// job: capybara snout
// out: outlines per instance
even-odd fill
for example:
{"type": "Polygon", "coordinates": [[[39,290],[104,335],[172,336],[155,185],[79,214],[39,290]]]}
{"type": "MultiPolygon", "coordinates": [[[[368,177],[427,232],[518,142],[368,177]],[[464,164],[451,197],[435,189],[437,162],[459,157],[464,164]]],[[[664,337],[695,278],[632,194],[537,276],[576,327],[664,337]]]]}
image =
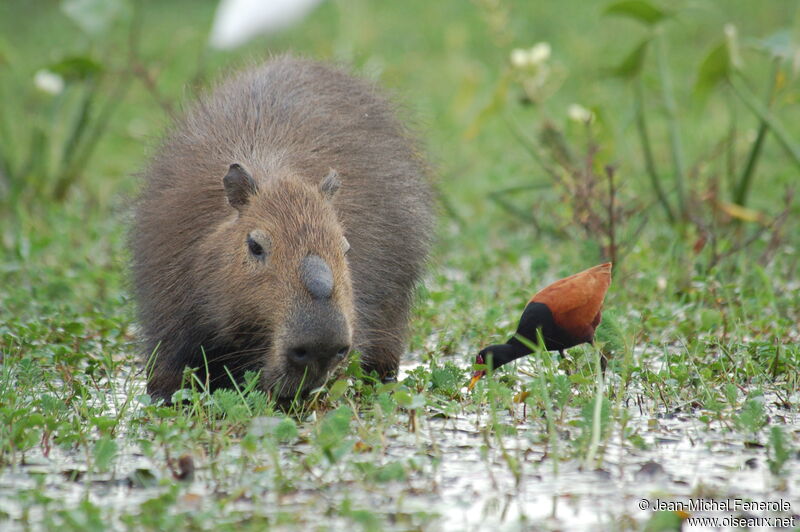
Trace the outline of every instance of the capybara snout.
{"type": "Polygon", "coordinates": [[[299,308],[289,314],[289,321],[286,325],[287,334],[281,341],[282,347],[278,347],[279,351],[292,365],[305,371],[312,367],[324,371],[332,364],[340,362],[348,354],[352,340],[352,326],[347,317],[338,307],[332,299],[334,281],[332,271],[324,259],[315,254],[309,254],[300,261],[300,279],[311,298],[310,302],[300,303],[299,308]]]}
{"type": "Polygon", "coordinates": [[[287,333],[280,341],[279,351],[291,365],[302,370],[311,369],[321,371],[328,369],[330,365],[340,362],[349,352],[352,339],[351,328],[344,315],[327,301],[313,301],[290,314],[290,320],[287,324],[287,333]]]}
{"type": "Polygon", "coordinates": [[[148,393],[167,400],[182,386],[186,366],[200,373],[194,382],[208,382],[212,388],[230,385],[247,371],[260,371],[262,388],[285,398],[318,385],[351,349],[360,351],[363,369],[386,379],[395,373],[405,345],[410,303],[429,251],[433,222],[432,196],[421,154],[405,127],[395,117],[393,107],[371,83],[357,79],[340,69],[291,57],[280,57],[229,79],[190,108],[171,130],[144,173],[144,182],[131,233],[134,287],[146,352],[153,356],[148,367],[148,393]]]}

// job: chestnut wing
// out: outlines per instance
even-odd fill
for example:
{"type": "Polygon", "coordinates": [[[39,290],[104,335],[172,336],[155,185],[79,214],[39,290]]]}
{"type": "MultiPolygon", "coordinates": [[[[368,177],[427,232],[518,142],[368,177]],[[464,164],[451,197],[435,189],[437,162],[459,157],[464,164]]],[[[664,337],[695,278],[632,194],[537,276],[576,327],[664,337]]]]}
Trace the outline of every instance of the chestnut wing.
{"type": "Polygon", "coordinates": [[[553,315],[555,322],[561,327],[577,336],[585,336],[589,329],[593,330],[597,326],[598,316],[601,310],[604,298],[610,284],[611,276],[611,263],[606,263],[557,281],[543,289],[532,297],[530,301],[546,304],[553,315]]]}

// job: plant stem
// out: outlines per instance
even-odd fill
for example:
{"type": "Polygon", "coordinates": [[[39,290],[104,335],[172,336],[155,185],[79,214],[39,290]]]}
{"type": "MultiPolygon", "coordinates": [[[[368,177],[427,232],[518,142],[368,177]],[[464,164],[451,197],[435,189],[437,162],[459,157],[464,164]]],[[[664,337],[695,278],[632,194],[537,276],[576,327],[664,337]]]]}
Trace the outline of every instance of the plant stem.
{"type": "Polygon", "coordinates": [[[730,121],[728,129],[728,134],[725,143],[726,171],[726,183],[729,190],[733,190],[735,186],[735,175],[737,174],[736,155],[736,148],[738,133],[738,115],[737,108],[734,104],[734,96],[730,90],[725,92],[727,106],[730,111],[730,121]]]}
{"type": "Polygon", "coordinates": [[[666,52],[666,46],[663,35],[658,35],[656,39],[659,76],[661,82],[663,101],[668,121],[671,152],[674,166],[676,187],[678,198],[678,207],[680,218],[685,219],[686,215],[685,192],[685,169],[680,132],[677,116],[677,106],[675,102],[666,52]]]}
{"type": "Polygon", "coordinates": [[[60,167],[65,170],[69,168],[72,160],[76,154],[89,124],[95,99],[99,91],[96,81],[92,80],[91,82],[86,82],[85,90],[78,114],[72,126],[70,133],[63,146],[61,161],[60,167]]]}
{"type": "Polygon", "coordinates": [[[660,179],[657,171],[647,128],[646,120],[644,112],[644,104],[643,83],[641,79],[636,82],[635,97],[635,110],[637,127],[640,139],[647,172],[658,200],[666,214],[670,224],[674,224],[675,217],[665,193],[661,185],[660,179]]]}
{"type": "Polygon", "coordinates": [[[525,134],[510,120],[506,118],[506,123],[509,128],[509,130],[515,138],[531,156],[534,160],[551,179],[561,185],[561,178],[556,170],[545,161],[543,157],[538,151],[535,146],[535,142],[527,138],[525,134]]]}
{"type": "Polygon", "coordinates": [[[760,118],[764,120],[779,142],[798,167],[800,167],[800,148],[796,145],[788,132],[777,119],[755,96],[744,84],[739,81],[736,74],[728,79],[729,83],[736,94],[750,110],[760,118]]]}
{"type": "Polygon", "coordinates": [[[538,374],[539,388],[544,406],[548,433],[548,450],[552,460],[553,466],[553,471],[554,475],[558,475],[559,454],[558,443],[558,435],[555,423],[555,417],[549,392],[542,373],[538,374]]]}
{"type": "MultiPolygon", "coordinates": [[[[769,125],[765,119],[761,116],[757,136],[751,148],[746,164],[734,193],[734,203],[744,206],[746,201],[756,166],[762,152],[763,144],[769,129],[769,125]]],[[[780,61],[775,59],[768,90],[766,96],[764,105],[767,110],[771,104],[776,83],[776,80],[780,70],[780,61]]]]}
{"type": "Polygon", "coordinates": [[[615,226],[616,216],[615,200],[617,191],[614,183],[615,171],[611,166],[606,166],[605,170],[607,178],[609,199],[607,209],[608,223],[609,253],[609,258],[612,263],[617,263],[616,225],[615,226]]]}
{"type": "Polygon", "coordinates": [[[458,226],[462,228],[466,226],[466,222],[463,216],[459,212],[450,198],[438,185],[434,189],[435,194],[446,215],[450,217],[458,226]]]}
{"type": "MultiPolygon", "coordinates": [[[[12,160],[14,149],[11,143],[11,135],[9,135],[4,108],[0,108],[0,198],[4,196],[4,191],[10,188],[11,182],[14,178],[13,173],[14,164],[12,160]]],[[[8,104],[9,100],[5,96],[4,86],[0,83],[0,100],[8,104]]]]}
{"type": "MultiPolygon", "coordinates": [[[[514,187],[513,189],[494,191],[489,193],[487,197],[491,201],[492,201],[518,218],[532,224],[537,234],[541,233],[542,229],[536,217],[531,213],[519,208],[504,198],[508,193],[516,191],[519,187],[514,187]]],[[[539,187],[531,186],[526,188],[532,189],[539,187]]]]}
{"type": "Polygon", "coordinates": [[[63,169],[55,183],[53,194],[54,199],[61,201],[65,198],[68,190],[85,168],[103,134],[106,130],[113,114],[124,99],[125,95],[130,87],[130,73],[125,73],[119,80],[116,86],[95,119],[92,125],[85,135],[79,147],[76,147],[77,154],[73,155],[67,165],[63,169]]]}
{"type": "Polygon", "coordinates": [[[584,467],[588,470],[592,467],[596,457],[601,435],[602,423],[602,409],[604,385],[603,373],[601,366],[601,354],[599,348],[595,347],[593,350],[596,358],[596,375],[597,375],[595,399],[593,413],[591,438],[589,447],[584,464],[584,467]]]}
{"type": "Polygon", "coordinates": [[[558,470],[559,458],[558,435],[555,416],[553,408],[553,402],[548,391],[548,386],[545,381],[545,374],[552,380],[553,370],[549,353],[542,348],[544,344],[544,340],[541,334],[541,330],[537,330],[537,335],[538,343],[534,346],[535,359],[543,361],[543,371],[538,372],[539,390],[544,407],[549,439],[548,446],[548,452],[552,458],[553,466],[553,474],[557,476],[559,471],[558,470]]]}

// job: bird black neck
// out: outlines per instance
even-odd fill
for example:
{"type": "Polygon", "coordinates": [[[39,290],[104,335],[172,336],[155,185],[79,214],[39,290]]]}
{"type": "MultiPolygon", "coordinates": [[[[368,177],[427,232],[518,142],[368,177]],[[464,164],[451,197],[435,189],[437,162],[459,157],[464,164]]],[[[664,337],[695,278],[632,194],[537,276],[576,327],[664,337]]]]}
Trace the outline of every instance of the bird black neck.
{"type": "Polygon", "coordinates": [[[480,351],[479,355],[483,361],[493,369],[495,369],[512,361],[525,356],[532,351],[519,342],[512,343],[492,345],[487,347],[480,351]]]}
{"type": "Polygon", "coordinates": [[[527,355],[533,351],[527,346],[538,344],[539,330],[544,341],[544,347],[548,350],[561,350],[576,344],[565,331],[556,325],[551,310],[543,303],[532,302],[527,305],[520,320],[516,333],[506,343],[489,346],[479,353],[488,364],[488,353],[492,354],[492,368],[497,368],[512,361],[527,355]],[[519,340],[519,336],[528,340],[528,345],[519,340]]]}

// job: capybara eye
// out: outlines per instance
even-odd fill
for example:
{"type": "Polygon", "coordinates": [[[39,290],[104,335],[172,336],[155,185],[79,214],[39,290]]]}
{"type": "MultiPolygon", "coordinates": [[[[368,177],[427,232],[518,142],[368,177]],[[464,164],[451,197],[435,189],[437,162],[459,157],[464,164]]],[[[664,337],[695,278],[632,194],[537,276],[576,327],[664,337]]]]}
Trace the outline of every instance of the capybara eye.
{"type": "Polygon", "coordinates": [[[251,237],[247,237],[247,243],[250,253],[254,256],[260,259],[264,257],[265,253],[263,247],[251,237]]]}
{"type": "Polygon", "coordinates": [[[343,236],[341,245],[342,247],[342,251],[345,255],[350,249],[350,245],[349,242],[346,237],[343,236]]]}
{"type": "Polygon", "coordinates": [[[247,237],[246,241],[249,252],[252,256],[260,261],[264,261],[271,251],[272,245],[272,241],[269,235],[261,230],[257,229],[250,232],[247,237]]]}

